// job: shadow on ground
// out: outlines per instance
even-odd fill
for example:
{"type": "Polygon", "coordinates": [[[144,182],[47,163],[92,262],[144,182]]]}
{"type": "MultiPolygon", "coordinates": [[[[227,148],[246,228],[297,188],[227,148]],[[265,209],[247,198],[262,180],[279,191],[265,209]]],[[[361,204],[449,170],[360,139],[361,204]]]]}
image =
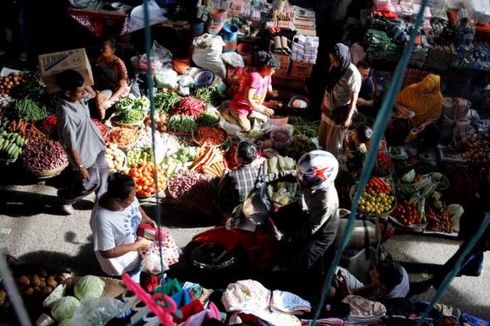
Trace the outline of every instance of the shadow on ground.
{"type": "MultiPolygon", "coordinates": [[[[219,222],[218,218],[207,215],[190,207],[169,203],[163,203],[161,206],[161,221],[164,226],[171,228],[187,228],[206,227],[215,225],[219,222]]],[[[143,204],[143,206],[148,215],[153,218],[157,216],[157,206],[154,204],[143,204]]]]}
{"type": "MultiPolygon", "coordinates": [[[[12,217],[19,217],[32,216],[40,214],[58,215],[62,215],[59,208],[59,203],[56,196],[53,196],[42,194],[12,190],[1,189],[0,192],[0,210],[4,216],[5,215],[12,217]]],[[[92,202],[88,200],[82,200],[74,204],[75,209],[80,210],[91,210],[93,206],[92,202]]]]}

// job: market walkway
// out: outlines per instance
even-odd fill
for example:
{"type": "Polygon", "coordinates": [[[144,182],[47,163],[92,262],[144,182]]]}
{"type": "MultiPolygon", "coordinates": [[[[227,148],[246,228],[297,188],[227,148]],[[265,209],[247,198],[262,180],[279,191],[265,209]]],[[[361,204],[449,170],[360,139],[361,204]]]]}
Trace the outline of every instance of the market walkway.
{"type": "MultiPolygon", "coordinates": [[[[76,205],[76,213],[69,217],[56,215],[52,207],[56,193],[54,187],[36,184],[20,186],[0,186],[0,246],[6,246],[10,254],[24,262],[41,263],[69,269],[79,274],[100,273],[92,249],[91,234],[89,225],[90,211],[93,204],[91,196],[76,205]],[[10,234],[4,234],[10,230],[10,234]]],[[[490,320],[490,302],[487,297],[490,292],[490,255],[486,255],[484,275],[477,277],[466,277],[456,278],[440,302],[461,308],[465,311],[490,320]]],[[[386,247],[396,260],[441,264],[457,249],[457,242],[424,237],[398,236],[387,242],[386,247]]],[[[185,246],[194,234],[212,225],[213,221],[208,221],[199,215],[185,214],[173,209],[163,223],[170,228],[179,246],[185,246]]],[[[435,291],[431,291],[420,298],[429,298],[435,291]]]]}

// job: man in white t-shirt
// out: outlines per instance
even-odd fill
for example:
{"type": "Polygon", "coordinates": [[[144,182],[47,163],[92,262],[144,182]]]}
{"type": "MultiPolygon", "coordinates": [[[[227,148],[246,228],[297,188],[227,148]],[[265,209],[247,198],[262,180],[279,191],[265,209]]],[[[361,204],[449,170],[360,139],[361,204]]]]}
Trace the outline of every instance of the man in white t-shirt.
{"type": "Polygon", "coordinates": [[[156,226],[155,222],[149,218],[140,206],[135,194],[135,188],[133,179],[126,175],[120,173],[116,173],[109,177],[108,186],[108,190],[97,203],[93,210],[90,223],[94,239],[94,250],[98,261],[103,271],[112,276],[119,276],[127,272],[131,273],[135,271],[139,268],[139,257],[138,250],[146,249],[153,243],[145,238],[137,239],[136,232],[138,227],[141,223],[156,226]]]}

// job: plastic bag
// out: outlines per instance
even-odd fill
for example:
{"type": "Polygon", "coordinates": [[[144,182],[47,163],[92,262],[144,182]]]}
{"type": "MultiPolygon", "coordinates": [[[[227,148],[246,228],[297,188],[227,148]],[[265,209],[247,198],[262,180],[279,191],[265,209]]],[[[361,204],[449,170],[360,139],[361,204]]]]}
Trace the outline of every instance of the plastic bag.
{"type": "MultiPolygon", "coordinates": [[[[137,30],[143,29],[145,25],[144,12],[144,7],[145,6],[141,5],[136,7],[131,11],[130,18],[130,28],[129,32],[133,32],[137,30]]],[[[148,8],[150,25],[161,23],[167,20],[165,16],[166,10],[159,7],[157,3],[153,0],[149,0],[148,3],[148,8]]]]}
{"type": "Polygon", "coordinates": [[[154,252],[151,252],[143,258],[141,264],[141,270],[150,274],[158,275],[168,270],[169,270],[169,267],[165,264],[167,263],[163,262],[163,268],[162,270],[162,265],[160,262],[160,257],[158,253],[154,252]]]}
{"type": "Polygon", "coordinates": [[[114,318],[124,305],[122,301],[111,298],[105,297],[101,297],[99,298],[90,298],[83,301],[77,309],[74,314],[70,321],[73,321],[75,325],[84,326],[102,326],[104,325],[113,318],[114,318]]]}
{"type": "Polygon", "coordinates": [[[155,79],[157,87],[170,88],[176,88],[178,84],[178,76],[177,72],[172,69],[166,68],[162,69],[162,70],[155,73],[155,79]]]}
{"type": "Polygon", "coordinates": [[[234,67],[244,67],[245,65],[242,56],[235,52],[229,52],[221,54],[221,58],[223,59],[223,61],[230,65],[234,67]]]}
{"type": "Polygon", "coordinates": [[[198,67],[209,70],[221,77],[221,78],[225,78],[226,74],[226,68],[221,57],[222,51],[224,44],[223,39],[219,36],[215,36],[208,34],[203,34],[203,35],[194,39],[193,44],[193,53],[192,58],[194,62],[198,67]]]}

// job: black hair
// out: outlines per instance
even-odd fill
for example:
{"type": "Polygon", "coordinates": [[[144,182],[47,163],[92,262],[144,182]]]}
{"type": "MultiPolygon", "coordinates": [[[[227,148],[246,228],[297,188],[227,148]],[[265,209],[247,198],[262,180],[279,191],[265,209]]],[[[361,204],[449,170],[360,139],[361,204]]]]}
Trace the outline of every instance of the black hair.
{"type": "Polygon", "coordinates": [[[85,81],[83,76],[78,72],[74,70],[69,69],[62,72],[57,75],[57,79],[58,85],[60,88],[62,92],[69,91],[73,91],[80,87],[84,86],[85,81]]]}
{"type": "Polygon", "coordinates": [[[358,62],[358,65],[356,65],[360,68],[366,69],[370,69],[371,67],[371,66],[367,60],[361,60],[362,61],[358,62]]]}
{"type": "Polygon", "coordinates": [[[358,138],[361,143],[366,143],[369,141],[371,137],[372,131],[368,126],[364,125],[361,125],[356,128],[355,129],[356,133],[358,138]]]}
{"type": "Polygon", "coordinates": [[[107,45],[111,48],[115,50],[116,48],[116,42],[114,38],[108,37],[103,40],[101,47],[103,47],[107,45]]]}
{"type": "Polygon", "coordinates": [[[107,194],[111,197],[123,200],[128,198],[130,193],[134,190],[135,184],[134,180],[129,176],[125,174],[120,172],[116,172],[108,177],[108,185],[107,194]]]}
{"type": "Polygon", "coordinates": [[[403,273],[401,265],[391,260],[383,260],[376,265],[376,269],[379,275],[380,282],[384,284],[388,290],[391,290],[401,283],[403,278],[403,273]]]}
{"type": "Polygon", "coordinates": [[[241,141],[238,146],[238,148],[237,152],[238,156],[245,164],[249,164],[255,160],[257,156],[257,149],[254,143],[250,141],[241,141]]]}
{"type": "Polygon", "coordinates": [[[257,58],[259,65],[260,68],[266,67],[266,66],[271,68],[278,69],[280,65],[278,59],[272,54],[268,52],[264,51],[259,51],[257,54],[257,58]]]}

